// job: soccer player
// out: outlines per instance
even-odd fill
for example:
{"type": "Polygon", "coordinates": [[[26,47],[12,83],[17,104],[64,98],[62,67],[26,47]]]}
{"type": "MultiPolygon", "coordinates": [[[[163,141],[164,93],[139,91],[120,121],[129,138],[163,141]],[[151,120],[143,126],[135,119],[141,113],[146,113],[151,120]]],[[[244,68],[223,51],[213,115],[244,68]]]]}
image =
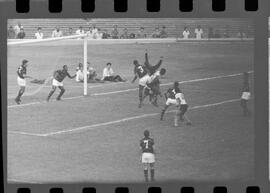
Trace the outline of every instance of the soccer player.
{"type": "Polygon", "coordinates": [[[156,65],[152,66],[149,62],[148,56],[148,52],[146,48],[145,55],[145,64],[144,62],[146,69],[147,67],[148,72],[150,76],[154,74],[158,69],[161,65],[163,61],[163,56],[161,56],[159,61],[156,65]]]}
{"type": "Polygon", "coordinates": [[[18,104],[22,103],[21,102],[21,97],[25,91],[26,84],[26,80],[24,79],[28,78],[32,78],[30,76],[26,76],[28,63],[28,60],[24,59],[23,61],[22,59],[22,63],[17,70],[17,83],[20,87],[20,89],[16,98],[15,97],[15,102],[18,104]]]}
{"type": "Polygon", "coordinates": [[[176,127],[178,126],[179,118],[181,122],[184,122],[185,119],[187,122],[186,124],[189,125],[191,125],[191,121],[189,120],[185,114],[186,113],[188,109],[188,105],[185,99],[183,92],[180,90],[178,91],[180,92],[176,94],[175,97],[177,101],[178,107],[177,111],[176,112],[174,122],[174,126],[176,127]]]}
{"type": "Polygon", "coordinates": [[[164,93],[166,100],[166,101],[164,109],[162,110],[160,120],[163,120],[164,115],[166,111],[170,105],[178,105],[178,101],[176,99],[175,95],[179,93],[180,92],[179,83],[180,82],[175,81],[172,88],[169,88],[165,94],[164,93]]]}
{"type": "Polygon", "coordinates": [[[162,97],[160,90],[160,82],[159,78],[164,75],[165,75],[166,71],[167,70],[163,68],[162,67],[160,71],[157,71],[148,78],[146,85],[143,90],[143,99],[148,95],[150,95],[150,100],[153,105],[158,107],[157,100],[157,96],[160,95],[162,97]]]}
{"type": "Polygon", "coordinates": [[[148,75],[146,67],[140,64],[138,64],[140,63],[136,60],[133,61],[134,67],[134,73],[135,75],[132,81],[133,84],[138,77],[139,79],[139,103],[138,107],[141,108],[143,100],[143,90],[146,85],[147,82],[150,78],[149,73],[148,75]]]}
{"type": "Polygon", "coordinates": [[[251,95],[249,85],[249,76],[247,72],[244,72],[243,75],[243,84],[242,93],[240,105],[242,107],[243,111],[243,116],[247,116],[251,113],[250,112],[248,109],[248,105],[247,107],[248,99],[249,101],[251,95]]]}
{"type": "Polygon", "coordinates": [[[150,134],[148,130],[145,130],[144,133],[144,138],[140,140],[140,145],[142,152],[142,162],[144,166],[144,173],[145,181],[147,182],[149,181],[148,174],[148,170],[150,170],[151,180],[152,181],[154,181],[154,169],[155,157],[154,150],[153,145],[154,147],[154,140],[148,136],[150,136],[150,134]]]}
{"type": "Polygon", "coordinates": [[[47,98],[47,100],[48,102],[51,96],[52,96],[55,91],[57,87],[61,90],[59,94],[56,99],[59,100],[61,100],[61,96],[64,94],[65,90],[64,85],[63,87],[63,82],[62,82],[66,76],[67,76],[72,79],[76,77],[76,73],[74,76],[71,76],[68,72],[68,68],[66,64],[65,66],[64,64],[63,69],[55,71],[53,75],[52,88],[47,98]]]}

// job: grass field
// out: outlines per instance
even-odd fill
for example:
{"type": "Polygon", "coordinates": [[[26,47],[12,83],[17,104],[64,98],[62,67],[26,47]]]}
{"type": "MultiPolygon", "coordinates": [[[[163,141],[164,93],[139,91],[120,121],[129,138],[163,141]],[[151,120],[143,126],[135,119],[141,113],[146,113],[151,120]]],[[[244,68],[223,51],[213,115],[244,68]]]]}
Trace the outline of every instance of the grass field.
{"type": "MultiPolygon", "coordinates": [[[[156,181],[179,180],[205,180],[210,181],[240,179],[249,179],[253,177],[254,161],[254,136],[253,117],[243,117],[239,102],[242,84],[241,72],[253,70],[253,44],[249,42],[191,42],[187,43],[92,45],[88,46],[88,57],[100,76],[106,62],[112,62],[114,71],[130,81],[123,83],[88,84],[89,96],[83,97],[83,85],[67,78],[64,82],[66,92],[62,101],[54,101],[59,91],[56,91],[50,103],[45,101],[51,86],[46,86],[41,89],[36,85],[28,83],[25,95],[22,99],[22,105],[15,105],[14,98],[19,90],[16,81],[16,71],[23,58],[29,59],[28,75],[41,79],[50,76],[55,69],[65,64],[69,65],[71,74],[74,74],[78,62],[82,62],[82,44],[69,44],[9,46],[8,53],[8,182],[21,182],[45,183],[56,182],[144,182],[143,170],[140,160],[140,152],[139,141],[143,136],[143,130],[148,129],[155,140],[156,160],[156,181]],[[145,48],[149,50],[150,63],[155,64],[161,55],[165,57],[163,65],[167,70],[167,74],[162,80],[161,88],[163,92],[167,90],[173,81],[178,80],[191,109],[187,114],[192,121],[192,126],[183,125],[177,128],[173,127],[173,112],[166,113],[164,122],[159,120],[159,114],[165,102],[164,98],[159,99],[159,108],[153,106],[146,100],[142,109],[138,108],[138,96],[137,83],[131,84],[133,73],[132,60],[137,59],[143,64],[145,48]]],[[[248,105],[253,112],[253,99],[248,105]]],[[[169,110],[176,109],[172,106],[169,110]]]]}

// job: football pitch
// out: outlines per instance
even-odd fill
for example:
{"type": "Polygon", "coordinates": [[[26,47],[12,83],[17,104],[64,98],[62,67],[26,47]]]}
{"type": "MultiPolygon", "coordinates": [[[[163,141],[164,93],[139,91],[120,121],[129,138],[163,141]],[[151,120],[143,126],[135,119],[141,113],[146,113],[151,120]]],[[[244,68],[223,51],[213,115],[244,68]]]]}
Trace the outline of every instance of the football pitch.
{"type": "Polygon", "coordinates": [[[29,60],[27,74],[35,78],[42,79],[52,75],[53,71],[62,67],[65,63],[69,68],[70,74],[74,75],[78,62],[83,62],[83,51],[82,45],[79,40],[71,43],[68,41],[64,43],[12,46],[8,46],[7,110],[8,114],[7,127],[8,131],[7,142],[8,182],[14,183],[23,182],[37,183],[104,182],[144,182],[139,141],[143,136],[143,130],[148,129],[155,142],[156,160],[155,169],[156,181],[181,180],[192,180],[209,181],[242,179],[252,179],[254,174],[254,120],[253,99],[249,103],[249,107],[253,113],[251,117],[243,117],[239,101],[242,85],[242,72],[246,71],[250,72],[251,85],[253,90],[253,42],[192,42],[133,44],[88,45],[88,59],[101,78],[103,68],[107,62],[111,62],[113,71],[129,81],[122,83],[88,83],[88,96],[83,96],[83,83],[78,83],[68,78],[63,81],[66,91],[61,101],[54,100],[60,91],[55,92],[50,102],[46,102],[46,98],[51,88],[49,84],[44,86],[27,83],[26,91],[21,104],[17,105],[14,100],[19,88],[16,81],[16,71],[23,58],[29,60]],[[140,63],[144,63],[144,50],[148,48],[150,64],[156,64],[161,56],[165,57],[162,65],[167,71],[166,76],[161,79],[161,89],[163,94],[175,81],[179,81],[189,107],[187,114],[192,122],[192,126],[181,125],[177,128],[173,126],[174,111],[176,107],[170,107],[169,112],[165,114],[164,121],[159,120],[161,110],[165,103],[164,97],[158,99],[159,107],[152,106],[146,98],[142,108],[138,108],[138,79],[134,84],[130,83],[134,75],[132,62],[136,58],[140,63]]]}

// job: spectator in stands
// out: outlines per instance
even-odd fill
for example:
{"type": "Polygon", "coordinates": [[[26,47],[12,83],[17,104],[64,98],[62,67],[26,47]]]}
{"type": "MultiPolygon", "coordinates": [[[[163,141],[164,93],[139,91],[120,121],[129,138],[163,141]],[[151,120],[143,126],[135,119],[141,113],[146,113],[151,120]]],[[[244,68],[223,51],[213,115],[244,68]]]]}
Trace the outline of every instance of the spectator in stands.
{"type": "Polygon", "coordinates": [[[16,35],[15,37],[15,31],[12,25],[10,25],[7,32],[8,36],[8,39],[15,39],[16,35]]]}
{"type": "Polygon", "coordinates": [[[73,32],[73,28],[71,27],[69,27],[67,35],[69,36],[74,35],[73,32]]]}
{"type": "Polygon", "coordinates": [[[95,24],[93,24],[92,27],[92,34],[94,39],[97,39],[99,31],[95,24]]]}
{"type": "Polygon", "coordinates": [[[110,38],[110,34],[108,33],[107,29],[105,29],[103,30],[102,39],[109,39],[110,38]]]}
{"type": "Polygon", "coordinates": [[[183,35],[183,39],[188,39],[190,34],[190,33],[187,27],[184,27],[184,30],[182,34],[183,35]]]}
{"type": "Polygon", "coordinates": [[[97,28],[96,39],[102,39],[103,35],[103,33],[102,33],[100,28],[97,28]]]}
{"type": "Polygon", "coordinates": [[[167,32],[166,31],[166,26],[163,26],[161,31],[160,32],[160,38],[167,38],[168,36],[167,32]]]}
{"type": "Polygon", "coordinates": [[[122,82],[126,81],[123,79],[118,75],[114,75],[114,72],[112,68],[111,67],[112,64],[111,63],[107,63],[106,66],[103,71],[103,75],[102,80],[106,81],[119,82],[121,81],[122,82]]]}
{"type": "Polygon", "coordinates": [[[93,35],[92,31],[94,30],[92,28],[91,25],[86,33],[88,36],[88,38],[93,39],[93,35]]]}
{"type": "Polygon", "coordinates": [[[63,36],[62,32],[57,26],[54,31],[52,33],[52,38],[61,37],[63,36]]]}
{"type": "Polygon", "coordinates": [[[160,32],[159,27],[156,27],[153,33],[152,34],[152,38],[159,38],[160,36],[160,32]]]}
{"type": "Polygon", "coordinates": [[[76,35],[83,35],[85,33],[82,26],[81,25],[77,31],[76,29],[76,35]]]}
{"type": "Polygon", "coordinates": [[[17,36],[20,31],[22,27],[23,29],[23,27],[19,21],[18,23],[15,27],[14,25],[15,37],[17,37],[17,36]]]}
{"type": "Polygon", "coordinates": [[[35,34],[35,38],[38,39],[43,39],[43,35],[44,36],[41,30],[43,29],[40,27],[39,28],[38,26],[37,31],[35,34]]]}
{"type": "Polygon", "coordinates": [[[123,34],[119,37],[122,39],[129,39],[128,29],[126,28],[124,28],[123,30],[123,34]]]}
{"type": "Polygon", "coordinates": [[[111,33],[111,37],[114,39],[118,39],[119,37],[119,33],[117,27],[117,25],[114,25],[114,28],[112,32],[111,33]]]}
{"type": "Polygon", "coordinates": [[[195,27],[195,31],[196,39],[202,39],[203,37],[203,31],[200,25],[198,25],[196,29],[195,27]]]}
{"type": "Polygon", "coordinates": [[[21,27],[20,31],[17,35],[17,39],[24,39],[26,34],[25,33],[23,28],[21,27]]]}
{"type": "Polygon", "coordinates": [[[137,39],[142,38],[147,38],[147,35],[144,30],[144,27],[140,27],[139,31],[136,36],[136,38],[139,38],[137,39]]]}

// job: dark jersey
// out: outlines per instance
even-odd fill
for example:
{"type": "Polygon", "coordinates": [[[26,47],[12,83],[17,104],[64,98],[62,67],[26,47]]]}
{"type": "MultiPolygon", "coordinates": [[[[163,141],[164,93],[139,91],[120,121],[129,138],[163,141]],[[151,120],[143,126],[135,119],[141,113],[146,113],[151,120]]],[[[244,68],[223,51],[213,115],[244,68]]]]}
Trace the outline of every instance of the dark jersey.
{"type": "Polygon", "coordinates": [[[175,99],[175,95],[180,92],[180,90],[176,88],[169,88],[167,92],[167,97],[171,99],[175,99]]]}
{"type": "Polygon", "coordinates": [[[26,67],[22,65],[20,66],[19,67],[17,71],[17,75],[21,78],[24,79],[24,77],[26,74],[26,67]]]}
{"type": "Polygon", "coordinates": [[[141,65],[137,65],[136,67],[135,65],[134,72],[139,78],[140,78],[144,77],[147,73],[147,71],[146,67],[141,65]]]}
{"type": "Polygon", "coordinates": [[[143,153],[154,153],[153,144],[154,146],[154,140],[151,138],[146,138],[146,137],[142,139],[141,138],[140,145],[143,153]]]}
{"type": "Polygon", "coordinates": [[[54,77],[57,81],[62,82],[66,76],[69,76],[67,77],[72,78],[70,74],[69,74],[67,70],[57,70],[56,72],[55,70],[54,77]]]}

